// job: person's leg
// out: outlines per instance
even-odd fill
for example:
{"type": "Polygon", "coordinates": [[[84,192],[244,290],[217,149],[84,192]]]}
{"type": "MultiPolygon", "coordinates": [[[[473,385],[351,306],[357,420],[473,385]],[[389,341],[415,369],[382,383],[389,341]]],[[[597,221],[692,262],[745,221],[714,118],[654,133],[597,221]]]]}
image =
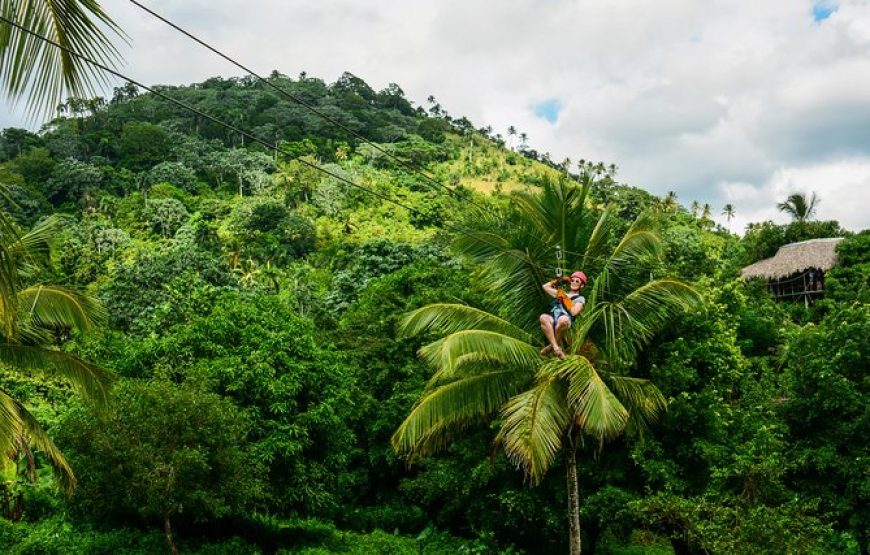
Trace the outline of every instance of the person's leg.
{"type": "Polygon", "coordinates": [[[541,314],[540,319],[541,328],[547,340],[548,344],[541,352],[542,354],[546,354],[550,351],[558,347],[556,340],[553,317],[549,314],[541,314]]]}
{"type": "MultiPolygon", "coordinates": [[[[555,338],[557,345],[563,345],[565,337],[571,325],[571,319],[567,316],[563,315],[558,318],[556,326],[555,334],[555,338]]],[[[560,358],[564,358],[564,352],[560,357],[560,358]]],[[[556,353],[557,355],[560,353],[556,353]]]]}

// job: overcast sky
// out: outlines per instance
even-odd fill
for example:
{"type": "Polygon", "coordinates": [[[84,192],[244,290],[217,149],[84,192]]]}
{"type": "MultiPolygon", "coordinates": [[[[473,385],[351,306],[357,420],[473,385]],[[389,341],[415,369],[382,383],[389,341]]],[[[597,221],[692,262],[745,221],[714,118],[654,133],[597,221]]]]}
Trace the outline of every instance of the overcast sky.
{"type": "MultiPolygon", "coordinates": [[[[510,124],[529,135],[531,146],[556,160],[584,158],[618,165],[620,179],[660,196],[673,189],[682,204],[711,203],[718,219],[725,203],[733,203],[737,214],[730,227],[740,231],[748,221],[787,221],[774,207],[791,192],[818,193],[818,219],[835,219],[852,231],[870,226],[870,1],[765,0],[757,3],[732,0],[502,0],[498,2],[473,0],[319,0],[164,0],[143,2],[260,73],[276,69],[293,77],[302,71],[330,82],[348,70],[378,89],[397,82],[416,105],[432,94],[453,117],[465,115],[479,127],[490,125],[504,136],[510,124]]],[[[101,3],[131,37],[131,47],[123,47],[125,74],[148,84],[187,84],[217,75],[240,75],[239,71],[124,0],[105,0],[101,3]]],[[[22,113],[6,105],[0,112],[0,126],[25,125],[22,113]]]]}

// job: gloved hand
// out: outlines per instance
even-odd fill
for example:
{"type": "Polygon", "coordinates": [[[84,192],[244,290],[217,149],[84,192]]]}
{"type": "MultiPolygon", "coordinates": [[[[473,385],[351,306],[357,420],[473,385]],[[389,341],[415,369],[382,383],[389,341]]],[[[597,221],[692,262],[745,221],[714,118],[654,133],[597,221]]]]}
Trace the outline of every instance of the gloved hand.
{"type": "Polygon", "coordinates": [[[556,297],[561,303],[565,309],[570,311],[573,306],[573,302],[569,296],[561,289],[557,291],[556,297]]]}

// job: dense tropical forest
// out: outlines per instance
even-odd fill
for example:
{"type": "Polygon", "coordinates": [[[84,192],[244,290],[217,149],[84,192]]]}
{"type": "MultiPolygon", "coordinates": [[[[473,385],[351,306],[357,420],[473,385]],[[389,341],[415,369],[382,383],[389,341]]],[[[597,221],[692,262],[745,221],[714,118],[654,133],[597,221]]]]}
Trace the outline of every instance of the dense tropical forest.
{"type": "Polygon", "coordinates": [[[434,98],[415,106],[396,84],[378,92],[350,73],[331,84],[304,74],[292,78],[274,71],[268,80],[342,125],[337,126],[252,77],[214,78],[189,86],[160,86],[157,91],[251,134],[241,134],[128,83],[108,99],[69,98],[39,133],[7,128],[0,133],[2,346],[0,385],[3,445],[0,546],[7,553],[558,553],[568,551],[576,522],[584,553],[868,553],[870,506],[868,369],[870,355],[870,232],[848,233],[834,221],[816,221],[804,196],[782,203],[793,223],[753,222],[742,237],[711,220],[715,210],[731,218],[740,207],[683,206],[673,193],[661,198],[619,180],[617,166],[583,160],[555,162],[513,127],[500,133],[447,113],[434,98]],[[763,283],[739,279],[739,269],[774,254],[784,244],[821,237],[846,237],[838,246],[839,264],[825,276],[826,297],[811,304],[772,301],[763,283]],[[560,268],[588,273],[588,305],[575,322],[575,350],[564,360],[537,351],[546,344],[537,319],[550,302],[540,287],[560,268]],[[634,332],[629,338],[597,334],[594,324],[617,319],[634,332]],[[544,419],[540,428],[524,428],[531,413],[544,419]],[[571,380],[585,371],[582,392],[571,380]],[[626,303],[606,296],[622,290],[626,303]]]}

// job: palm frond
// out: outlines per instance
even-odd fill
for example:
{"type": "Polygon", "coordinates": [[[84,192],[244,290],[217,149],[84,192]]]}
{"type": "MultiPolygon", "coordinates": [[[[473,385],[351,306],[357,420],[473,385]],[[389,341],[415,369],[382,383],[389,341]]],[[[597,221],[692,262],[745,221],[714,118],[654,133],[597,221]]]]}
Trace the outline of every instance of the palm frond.
{"type": "Polygon", "coordinates": [[[697,307],[701,300],[700,294],[688,285],[676,280],[662,279],[646,283],[619,300],[611,302],[599,301],[591,307],[580,322],[576,333],[584,336],[593,333],[600,338],[602,348],[614,364],[631,362],[639,350],[648,345],[650,340],[663,329],[665,325],[682,312],[697,307]]]}
{"type": "MultiPolygon", "coordinates": [[[[0,28],[0,85],[12,101],[26,96],[28,108],[32,115],[53,113],[56,106],[67,96],[84,98],[92,95],[97,86],[108,83],[108,75],[81,59],[5,23],[0,28]]],[[[0,0],[0,15],[71,50],[109,66],[115,66],[120,59],[118,51],[113,45],[104,29],[120,37],[124,37],[120,29],[94,0],[54,0],[36,1],[0,0]]]]}
{"type": "Polygon", "coordinates": [[[22,427],[21,419],[17,407],[18,404],[6,393],[0,390],[0,456],[13,451],[13,446],[16,439],[20,434],[22,427]]]}
{"type": "Polygon", "coordinates": [[[48,327],[60,326],[85,331],[105,322],[106,314],[100,303],[94,298],[63,287],[44,285],[27,287],[18,294],[18,306],[22,314],[20,320],[37,326],[48,327]]]}
{"type": "Polygon", "coordinates": [[[661,240],[657,232],[647,227],[647,220],[639,218],[618,244],[604,264],[593,285],[593,299],[607,299],[612,292],[617,294],[631,284],[623,281],[622,276],[631,275],[630,270],[649,265],[650,261],[659,259],[662,253],[661,240]]]}
{"type": "Polygon", "coordinates": [[[594,269],[601,267],[609,255],[607,250],[609,246],[613,234],[621,222],[618,217],[615,205],[608,205],[600,216],[588,239],[584,253],[582,262],[582,266],[588,274],[593,273],[594,269]]]}
{"type": "Polygon", "coordinates": [[[12,336],[16,311],[17,292],[19,288],[19,276],[15,257],[8,247],[9,239],[16,236],[10,236],[11,231],[3,230],[0,234],[0,327],[0,332],[7,338],[12,336]]]}
{"type": "Polygon", "coordinates": [[[391,438],[391,444],[396,452],[405,456],[426,456],[448,445],[451,435],[448,431],[460,430],[497,411],[519,388],[528,383],[528,374],[514,369],[500,369],[465,377],[425,392],[412,410],[391,438]]]}
{"type": "Polygon", "coordinates": [[[453,244],[456,249],[476,263],[486,262],[495,257],[502,255],[513,248],[504,234],[494,231],[473,231],[468,233],[462,234],[456,237],[453,244]]]}
{"type": "Polygon", "coordinates": [[[477,359],[510,366],[516,369],[523,369],[532,374],[540,360],[540,355],[537,348],[528,343],[500,333],[484,330],[466,330],[451,334],[420,349],[419,355],[435,368],[449,372],[455,369],[459,361],[468,355],[476,355],[477,359]]]}
{"type": "Polygon", "coordinates": [[[565,430],[570,426],[571,419],[566,402],[566,395],[564,382],[557,378],[551,377],[538,382],[534,387],[511,398],[502,410],[502,423],[500,431],[496,438],[496,444],[503,447],[509,459],[521,468],[534,484],[538,484],[552,463],[561,448],[565,430]]]}
{"type": "Polygon", "coordinates": [[[629,415],[627,410],[613,393],[590,362],[583,356],[570,355],[563,360],[553,361],[541,367],[541,373],[562,377],[568,381],[567,401],[578,426],[587,434],[601,441],[617,437],[625,428],[629,415]]]}
{"type": "Polygon", "coordinates": [[[7,247],[13,257],[21,263],[28,262],[39,265],[45,262],[50,251],[51,245],[64,224],[62,220],[54,214],[39,222],[30,229],[14,237],[7,247]]]}
{"type": "Polygon", "coordinates": [[[0,390],[0,422],[8,416],[12,416],[16,425],[10,436],[3,433],[3,437],[13,437],[22,436],[31,444],[44,453],[52,468],[57,483],[68,495],[72,494],[76,484],[76,479],[70,465],[62,453],[48,436],[43,428],[27,409],[15,400],[4,391],[0,390]]]}
{"type": "Polygon", "coordinates": [[[471,329],[494,331],[530,343],[534,340],[531,335],[509,322],[489,312],[466,305],[442,303],[440,304],[431,304],[406,314],[400,324],[400,334],[405,337],[418,335],[427,331],[448,334],[471,329]]]}
{"type": "Polygon", "coordinates": [[[5,363],[14,369],[35,372],[45,375],[60,377],[66,380],[85,398],[99,405],[104,405],[108,400],[110,388],[114,380],[112,374],[100,367],[85,361],[69,353],[37,347],[12,344],[4,342],[0,344],[0,362],[5,363]]]}
{"type": "Polygon", "coordinates": [[[658,421],[667,408],[667,402],[660,390],[649,380],[606,373],[600,373],[614,393],[627,408],[630,415],[630,423],[636,431],[641,432],[646,428],[658,421]]]}

